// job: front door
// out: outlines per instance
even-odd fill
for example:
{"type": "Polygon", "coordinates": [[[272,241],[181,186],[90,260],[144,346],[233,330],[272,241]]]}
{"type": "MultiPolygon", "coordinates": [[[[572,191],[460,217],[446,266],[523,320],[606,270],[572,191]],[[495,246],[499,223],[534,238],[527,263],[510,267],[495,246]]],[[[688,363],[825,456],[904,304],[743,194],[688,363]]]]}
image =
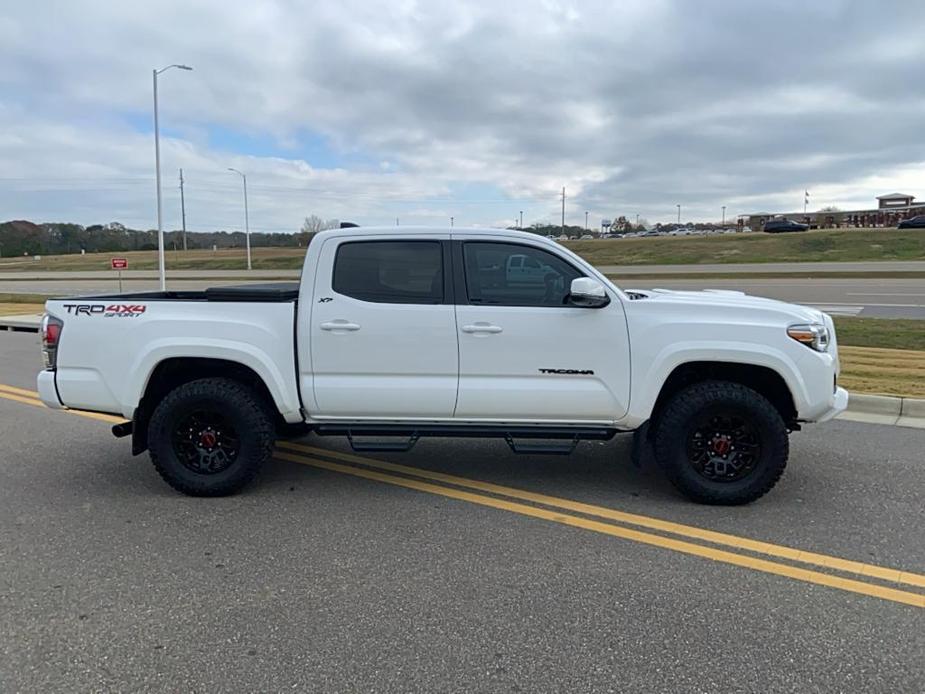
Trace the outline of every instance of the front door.
{"type": "Polygon", "coordinates": [[[310,334],[311,364],[303,364],[303,392],[310,382],[317,410],[310,414],[318,418],[437,419],[452,417],[457,394],[458,358],[454,307],[451,301],[448,242],[405,235],[400,237],[330,238],[321,249],[314,288],[310,334]]]}
{"type": "Polygon", "coordinates": [[[607,287],[612,302],[603,308],[579,308],[566,302],[572,280],[585,274],[568,259],[542,247],[514,242],[479,241],[476,237],[454,236],[454,260],[462,269],[464,287],[457,287],[457,322],[460,363],[459,395],[455,415],[457,419],[486,419],[495,421],[564,422],[611,422],[624,415],[628,407],[630,359],[625,315],[618,295],[607,287]]]}

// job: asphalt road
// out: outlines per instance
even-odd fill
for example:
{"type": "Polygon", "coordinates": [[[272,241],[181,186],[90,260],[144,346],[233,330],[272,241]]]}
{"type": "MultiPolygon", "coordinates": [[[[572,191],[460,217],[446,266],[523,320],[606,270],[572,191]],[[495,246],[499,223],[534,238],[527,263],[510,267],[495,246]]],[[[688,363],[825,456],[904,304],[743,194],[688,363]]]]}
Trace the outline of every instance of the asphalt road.
{"type": "Polygon", "coordinates": [[[711,288],[743,291],[752,295],[763,296],[789,302],[814,306],[834,315],[925,319],[925,279],[860,279],[846,278],[802,279],[798,278],[780,279],[751,279],[745,276],[739,279],[637,279],[628,276],[624,279],[614,278],[616,285],[626,288],[706,289],[711,288]]]}
{"type": "Polygon", "coordinates": [[[779,486],[758,503],[738,508],[701,507],[681,500],[651,466],[638,471],[628,463],[628,439],[582,445],[572,457],[513,456],[501,442],[429,440],[403,456],[367,455],[364,463],[344,459],[342,441],[310,437],[300,442],[323,452],[284,449],[251,490],[234,498],[203,500],[179,496],[161,482],[145,456],[132,458],[126,441],[112,438],[106,422],[37,407],[29,394],[39,362],[35,335],[0,333],[0,677],[1,691],[525,691],[530,692],[923,691],[925,640],[925,478],[924,431],[836,422],[793,435],[791,465],[779,486]],[[845,572],[819,565],[834,560],[803,555],[810,564],[773,556],[774,547],[744,545],[750,539],[865,563],[845,572]],[[879,579],[860,575],[879,566],[916,572],[879,579]],[[696,529],[710,529],[734,536],[706,541],[696,529]],[[412,467],[412,472],[382,469],[386,460],[412,467]],[[453,478],[418,479],[435,471],[453,478]],[[683,525],[652,529],[661,520],[683,525]],[[592,506],[562,508],[577,500],[592,506]]]}
{"type": "MultiPolygon", "coordinates": [[[[623,277],[616,275],[614,281],[623,288],[649,288],[692,289],[715,288],[740,290],[750,294],[816,306],[832,314],[903,318],[925,318],[925,279],[825,278],[816,279],[806,278],[769,279],[749,278],[746,274],[737,279],[662,279],[623,277]]],[[[62,295],[112,293],[118,292],[118,282],[111,278],[57,280],[41,279],[10,281],[0,280],[0,292],[44,293],[62,295]]],[[[219,276],[212,279],[174,279],[169,281],[169,288],[177,290],[198,290],[222,284],[243,284],[246,280],[219,276]]],[[[156,291],[159,287],[157,279],[123,280],[123,291],[156,291]]],[[[263,275],[257,281],[268,281],[268,276],[263,275]]]]}

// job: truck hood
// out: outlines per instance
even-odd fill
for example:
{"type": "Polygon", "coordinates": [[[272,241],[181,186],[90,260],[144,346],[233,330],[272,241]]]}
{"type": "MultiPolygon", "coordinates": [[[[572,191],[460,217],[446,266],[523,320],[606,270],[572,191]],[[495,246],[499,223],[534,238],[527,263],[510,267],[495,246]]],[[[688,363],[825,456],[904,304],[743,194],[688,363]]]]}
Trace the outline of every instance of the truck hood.
{"type": "Polygon", "coordinates": [[[629,289],[623,292],[633,301],[641,301],[657,303],[686,304],[721,309],[725,307],[731,309],[756,309],[790,314],[796,320],[810,323],[814,322],[825,323],[824,314],[817,309],[767,298],[748,295],[740,291],[714,289],[696,290],[673,290],[658,288],[654,289],[629,289]]]}

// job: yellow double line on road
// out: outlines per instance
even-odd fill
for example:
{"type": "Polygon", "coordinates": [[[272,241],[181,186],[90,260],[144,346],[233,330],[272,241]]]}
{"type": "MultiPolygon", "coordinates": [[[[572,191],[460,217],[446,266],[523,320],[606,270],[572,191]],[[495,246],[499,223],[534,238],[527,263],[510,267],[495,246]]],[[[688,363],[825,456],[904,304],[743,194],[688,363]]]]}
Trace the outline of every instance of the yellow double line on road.
{"type": "MultiPolygon", "coordinates": [[[[925,575],[824,555],[609,508],[428,470],[291,442],[279,442],[275,458],[505,511],[762,572],[918,607],[925,608],[925,594],[891,587],[865,579],[925,589],[925,575]],[[850,573],[858,578],[843,576],[850,573]]],[[[42,407],[35,392],[0,384],[0,398],[42,407]]],[[[67,412],[115,423],[123,420],[114,416],[68,410],[67,412]]]]}

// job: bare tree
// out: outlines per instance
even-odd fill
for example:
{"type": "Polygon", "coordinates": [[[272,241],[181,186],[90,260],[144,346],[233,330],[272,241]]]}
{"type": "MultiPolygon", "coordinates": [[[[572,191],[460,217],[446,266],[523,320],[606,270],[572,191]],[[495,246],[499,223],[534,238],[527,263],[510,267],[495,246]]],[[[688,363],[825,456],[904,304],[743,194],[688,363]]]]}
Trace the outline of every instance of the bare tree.
{"type": "Polygon", "coordinates": [[[337,228],[339,225],[339,220],[333,219],[325,220],[314,214],[306,217],[301,227],[301,233],[309,235],[313,235],[323,230],[337,228]]]}

